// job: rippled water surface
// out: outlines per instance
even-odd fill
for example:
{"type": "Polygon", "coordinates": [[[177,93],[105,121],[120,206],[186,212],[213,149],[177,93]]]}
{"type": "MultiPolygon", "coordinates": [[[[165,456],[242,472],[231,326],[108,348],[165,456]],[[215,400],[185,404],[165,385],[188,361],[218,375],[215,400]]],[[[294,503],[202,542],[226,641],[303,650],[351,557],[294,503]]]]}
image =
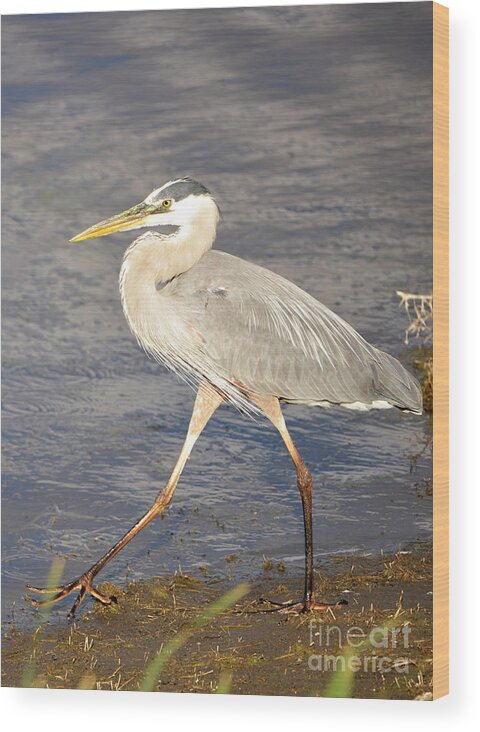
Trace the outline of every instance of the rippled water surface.
{"type": "MultiPolygon", "coordinates": [[[[139,350],[122,316],[117,283],[119,266],[132,232],[70,246],[68,239],[83,228],[138,201],[168,179],[189,173],[207,185],[218,199],[223,215],[216,246],[264,265],[292,279],[352,323],[372,343],[402,358],[405,319],[394,292],[431,290],[431,3],[6,17],[3,22],[3,618],[9,621],[13,602],[17,623],[33,616],[23,600],[25,582],[43,583],[54,555],[68,556],[67,574],[73,576],[94,560],[139,516],[166,479],[180,449],[194,395],[139,350]]],[[[231,573],[233,580],[261,572],[262,555],[286,562],[287,571],[301,574],[303,543],[301,508],[288,455],[273,429],[225,408],[212,420],[195,449],[167,516],[145,530],[101,575],[112,580],[172,572],[179,566],[194,574],[202,564],[213,574],[231,573]],[[239,562],[224,562],[233,553],[239,562]]],[[[411,473],[411,456],[422,452],[427,428],[426,419],[391,411],[364,414],[290,406],[285,409],[291,432],[313,473],[316,557],[336,552],[389,550],[431,534],[431,502],[418,487],[430,473],[430,451],[424,451],[411,473]]]]}

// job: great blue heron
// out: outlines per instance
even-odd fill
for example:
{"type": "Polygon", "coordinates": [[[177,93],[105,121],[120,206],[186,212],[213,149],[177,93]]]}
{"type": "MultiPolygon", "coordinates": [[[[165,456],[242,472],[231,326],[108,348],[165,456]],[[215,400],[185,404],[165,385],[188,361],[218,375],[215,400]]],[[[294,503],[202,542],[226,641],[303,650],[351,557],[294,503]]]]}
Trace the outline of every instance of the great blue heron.
{"type": "Polygon", "coordinates": [[[397,360],[366,342],[351,326],[296,285],[266,269],[226,253],[212,250],[220,211],[210,192],[201,184],[187,177],[167,182],[130,209],[92,226],[70,240],[74,242],[143,227],[174,226],[174,232],[148,231],[134,241],[125,252],[119,278],[121,299],[126,319],[137,340],[146,351],[198,390],[186,438],[171,476],[151,506],[132,528],[84,574],[56,590],[28,587],[31,591],[56,593],[44,602],[55,602],[78,589],[79,593],[69,614],[71,618],[87,593],[106,605],[112,601],[93,587],[94,576],[142,529],[167,508],[194,444],[218,406],[227,401],[248,412],[263,412],[277,428],[294,462],[303,509],[305,541],[305,584],[303,601],[284,604],[290,609],[304,611],[326,608],[328,603],[315,602],[313,577],[312,508],[312,477],[287,430],[279,402],[341,407],[363,410],[394,407],[418,414],[423,410],[419,383],[397,360]]]}

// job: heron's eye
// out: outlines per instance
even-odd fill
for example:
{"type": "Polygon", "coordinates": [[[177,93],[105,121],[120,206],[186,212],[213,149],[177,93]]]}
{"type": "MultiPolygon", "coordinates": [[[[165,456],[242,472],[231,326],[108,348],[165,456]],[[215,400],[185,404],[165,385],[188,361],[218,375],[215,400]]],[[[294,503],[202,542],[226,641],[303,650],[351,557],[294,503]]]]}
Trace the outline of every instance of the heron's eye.
{"type": "Polygon", "coordinates": [[[167,199],[162,202],[162,207],[165,209],[167,209],[171,207],[172,201],[171,199],[167,199]]]}

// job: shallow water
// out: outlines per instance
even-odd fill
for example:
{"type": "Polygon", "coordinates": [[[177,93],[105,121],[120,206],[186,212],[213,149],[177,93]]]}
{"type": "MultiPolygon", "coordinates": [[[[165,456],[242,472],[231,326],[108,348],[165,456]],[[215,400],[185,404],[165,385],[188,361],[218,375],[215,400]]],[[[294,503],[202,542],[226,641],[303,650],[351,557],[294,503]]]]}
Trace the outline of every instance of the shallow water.
{"type": "MultiPolygon", "coordinates": [[[[67,239],[87,226],[138,201],[164,181],[188,173],[205,183],[218,198],[223,215],[216,246],[264,265],[292,279],[352,323],[373,344],[400,356],[405,320],[394,291],[431,291],[431,3],[389,5],[31,16],[3,18],[3,618],[8,622],[14,602],[16,622],[30,622],[33,613],[23,600],[25,582],[43,583],[54,555],[68,555],[67,575],[74,576],[111,544],[141,514],[168,475],[180,448],[194,394],[140,352],[123,319],[116,282],[122,254],[132,233],[71,246],[67,239]]],[[[213,574],[229,573],[233,580],[261,572],[263,555],[286,563],[287,572],[301,572],[303,547],[301,509],[288,456],[272,428],[223,408],[209,424],[193,454],[168,514],[143,532],[100,576],[109,579],[168,573],[179,567],[194,574],[202,564],[213,574]],[[224,562],[229,554],[237,554],[239,562],[224,562]]],[[[290,429],[313,473],[316,554],[394,549],[431,534],[431,502],[417,488],[432,470],[427,449],[411,473],[411,456],[422,451],[427,428],[426,419],[391,411],[365,414],[291,406],[285,409],[290,429]]]]}

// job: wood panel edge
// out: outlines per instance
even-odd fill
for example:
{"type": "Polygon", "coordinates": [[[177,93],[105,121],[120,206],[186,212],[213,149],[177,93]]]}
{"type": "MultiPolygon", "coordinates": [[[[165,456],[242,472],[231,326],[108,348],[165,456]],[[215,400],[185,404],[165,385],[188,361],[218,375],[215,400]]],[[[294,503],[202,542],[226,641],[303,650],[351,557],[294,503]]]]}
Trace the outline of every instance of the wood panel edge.
{"type": "Polygon", "coordinates": [[[449,9],[434,2],[433,7],[433,291],[434,313],[433,346],[433,576],[433,698],[437,699],[449,693],[449,458],[448,454],[449,444],[449,292],[448,288],[449,268],[448,264],[449,226],[449,9]]]}

